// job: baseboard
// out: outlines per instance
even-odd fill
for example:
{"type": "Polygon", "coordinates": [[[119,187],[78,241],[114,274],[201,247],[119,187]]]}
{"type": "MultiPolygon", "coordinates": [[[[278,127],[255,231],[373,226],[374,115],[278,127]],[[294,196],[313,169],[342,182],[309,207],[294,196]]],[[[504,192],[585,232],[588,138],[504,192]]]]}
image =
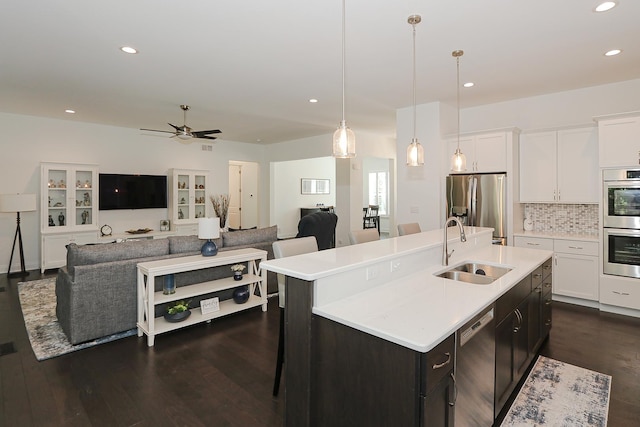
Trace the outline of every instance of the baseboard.
{"type": "Polygon", "coordinates": [[[638,310],[627,308],[615,306],[604,304],[599,304],[599,308],[601,311],[616,314],[623,315],[640,318],[640,310],[638,310]]]}

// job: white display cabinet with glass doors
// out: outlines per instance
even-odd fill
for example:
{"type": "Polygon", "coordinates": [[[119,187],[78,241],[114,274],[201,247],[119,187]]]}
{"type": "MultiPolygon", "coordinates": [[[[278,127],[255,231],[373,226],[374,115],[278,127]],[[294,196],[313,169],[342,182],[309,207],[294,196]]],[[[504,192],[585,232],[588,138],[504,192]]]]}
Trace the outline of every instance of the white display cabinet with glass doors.
{"type": "Polygon", "coordinates": [[[41,198],[40,202],[42,243],[41,248],[41,270],[62,267],[66,261],[66,244],[73,242],[92,243],[97,240],[98,220],[98,166],[91,164],[53,163],[43,162],[41,166],[41,198]]]}
{"type": "Polygon", "coordinates": [[[211,216],[212,207],[211,203],[208,199],[209,175],[208,171],[199,170],[177,169],[171,169],[169,172],[169,214],[172,224],[172,229],[178,234],[193,234],[198,218],[202,218],[211,216]]]}

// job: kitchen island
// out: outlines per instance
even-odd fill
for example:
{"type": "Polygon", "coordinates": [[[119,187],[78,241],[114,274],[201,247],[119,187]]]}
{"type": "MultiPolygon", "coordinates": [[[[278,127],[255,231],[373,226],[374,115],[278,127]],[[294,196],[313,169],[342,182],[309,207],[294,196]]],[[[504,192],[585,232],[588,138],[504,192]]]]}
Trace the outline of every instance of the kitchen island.
{"type": "Polygon", "coordinates": [[[435,407],[447,408],[451,397],[455,347],[455,331],[516,287],[532,291],[531,276],[553,253],[546,251],[491,245],[491,229],[466,226],[467,242],[461,242],[456,228],[449,229],[449,249],[454,251],[449,261],[451,267],[470,260],[510,268],[508,272],[491,284],[483,285],[470,284],[442,278],[435,275],[448,268],[441,265],[443,230],[437,230],[265,262],[260,267],[286,275],[285,344],[286,400],[285,425],[290,426],[354,425],[357,421],[370,425],[453,425],[452,417],[436,416],[430,397],[434,392],[441,397],[435,407]],[[431,365],[446,366],[442,373],[426,373],[426,368],[431,365]]]}

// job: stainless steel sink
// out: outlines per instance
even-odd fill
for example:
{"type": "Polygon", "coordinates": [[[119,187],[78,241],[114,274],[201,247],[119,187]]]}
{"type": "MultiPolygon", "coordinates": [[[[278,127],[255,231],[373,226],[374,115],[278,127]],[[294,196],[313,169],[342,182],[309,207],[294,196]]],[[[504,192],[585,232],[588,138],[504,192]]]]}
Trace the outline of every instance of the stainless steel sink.
{"type": "Polygon", "coordinates": [[[490,284],[510,271],[510,268],[501,267],[478,263],[469,262],[451,268],[443,272],[436,274],[437,277],[441,277],[452,280],[468,283],[482,285],[490,284]]]}
{"type": "Polygon", "coordinates": [[[487,276],[496,279],[501,277],[512,269],[508,268],[490,265],[470,262],[455,267],[452,269],[459,271],[471,273],[473,274],[487,276]]]}
{"type": "Polygon", "coordinates": [[[469,283],[482,285],[483,284],[490,284],[496,280],[490,277],[466,272],[457,270],[450,270],[443,272],[436,276],[458,281],[469,283]]]}

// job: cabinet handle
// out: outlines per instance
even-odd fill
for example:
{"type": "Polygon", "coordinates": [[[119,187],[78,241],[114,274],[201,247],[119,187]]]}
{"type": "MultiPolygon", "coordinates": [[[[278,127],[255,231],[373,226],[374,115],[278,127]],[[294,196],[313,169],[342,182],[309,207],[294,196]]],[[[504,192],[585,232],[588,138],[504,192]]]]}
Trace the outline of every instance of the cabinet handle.
{"type": "Polygon", "coordinates": [[[440,364],[434,364],[432,367],[433,370],[438,369],[443,367],[449,364],[451,360],[451,356],[449,352],[445,352],[444,355],[447,356],[447,360],[440,364]]]}
{"type": "Polygon", "coordinates": [[[583,247],[573,246],[567,246],[571,249],[576,249],[581,250],[585,249],[583,247]]]}
{"type": "Polygon", "coordinates": [[[623,296],[629,296],[630,294],[625,292],[613,291],[611,291],[615,294],[623,296]]]}
{"type": "Polygon", "coordinates": [[[453,381],[454,392],[453,397],[453,402],[448,402],[449,406],[454,406],[457,400],[458,391],[457,386],[457,384],[455,376],[453,372],[451,372],[450,375],[453,381]]]}
{"type": "Polygon", "coordinates": [[[537,243],[527,242],[527,245],[532,246],[538,246],[541,244],[537,243]]]}
{"type": "Polygon", "coordinates": [[[546,283],[546,281],[543,285],[545,286],[543,287],[550,288],[552,287],[552,284],[550,283],[546,283]]]}
{"type": "Polygon", "coordinates": [[[513,328],[513,333],[518,333],[521,327],[522,323],[522,316],[518,308],[514,312],[516,316],[518,321],[518,325],[513,328]]]}
{"type": "Polygon", "coordinates": [[[545,326],[550,326],[551,324],[551,320],[549,319],[545,322],[545,326]]]}
{"type": "Polygon", "coordinates": [[[542,290],[541,286],[536,287],[534,290],[536,293],[541,293],[542,291],[542,290]]]}
{"type": "Polygon", "coordinates": [[[547,299],[545,302],[545,305],[549,306],[550,304],[551,306],[552,301],[551,299],[547,299]]]}
{"type": "Polygon", "coordinates": [[[538,273],[535,274],[534,273],[532,277],[538,279],[538,278],[542,278],[542,274],[538,273]]]}

